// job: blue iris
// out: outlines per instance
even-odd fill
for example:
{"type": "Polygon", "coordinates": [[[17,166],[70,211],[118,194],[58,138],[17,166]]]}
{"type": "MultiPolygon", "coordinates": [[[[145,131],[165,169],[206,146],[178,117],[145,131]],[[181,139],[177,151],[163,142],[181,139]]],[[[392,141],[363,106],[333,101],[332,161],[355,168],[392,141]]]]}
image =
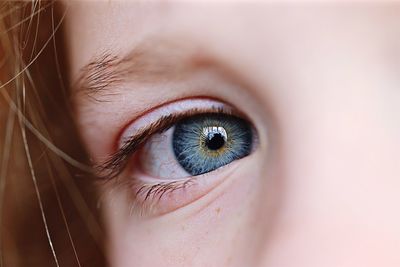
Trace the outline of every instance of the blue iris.
{"type": "Polygon", "coordinates": [[[211,113],[206,113],[193,116],[185,119],[176,124],[173,135],[172,142],[173,151],[178,162],[189,174],[194,176],[209,172],[228,164],[238,159],[245,157],[251,153],[253,141],[253,132],[250,123],[243,119],[232,115],[211,113]]]}

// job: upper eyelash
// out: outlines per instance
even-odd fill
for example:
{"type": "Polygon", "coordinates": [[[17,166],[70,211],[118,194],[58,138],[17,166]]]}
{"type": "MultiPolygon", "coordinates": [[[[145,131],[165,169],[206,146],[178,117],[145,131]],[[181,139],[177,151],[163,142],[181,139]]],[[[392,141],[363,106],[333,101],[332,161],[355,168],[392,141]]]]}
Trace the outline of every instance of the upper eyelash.
{"type": "Polygon", "coordinates": [[[157,133],[161,133],[167,130],[182,119],[198,114],[205,113],[221,113],[230,114],[232,113],[221,107],[211,106],[213,107],[200,109],[198,108],[191,109],[180,113],[160,117],[158,120],[139,130],[136,134],[131,136],[109,159],[94,167],[101,179],[109,180],[118,176],[125,168],[131,156],[153,135],[157,133]]]}
{"type": "Polygon", "coordinates": [[[170,115],[162,117],[145,128],[141,129],[138,133],[130,137],[108,160],[94,168],[99,172],[101,178],[105,178],[108,180],[117,176],[123,171],[129,159],[140,147],[151,136],[156,133],[161,132],[169,128],[178,118],[173,115],[170,115]]]}

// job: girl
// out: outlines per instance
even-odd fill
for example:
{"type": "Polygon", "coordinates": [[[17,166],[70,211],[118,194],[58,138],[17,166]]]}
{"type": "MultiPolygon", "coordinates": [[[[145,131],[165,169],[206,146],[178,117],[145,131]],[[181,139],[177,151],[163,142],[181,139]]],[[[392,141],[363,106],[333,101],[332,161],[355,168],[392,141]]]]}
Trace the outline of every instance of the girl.
{"type": "MultiPolygon", "coordinates": [[[[290,4],[254,2],[209,3],[101,1],[62,1],[48,7],[46,2],[32,3],[34,12],[47,13],[50,21],[31,21],[26,30],[35,33],[35,24],[50,25],[50,41],[32,50],[3,83],[3,100],[9,109],[3,116],[8,124],[20,125],[20,147],[12,149],[4,141],[4,165],[16,164],[10,158],[27,163],[42,228],[50,258],[48,265],[71,266],[83,265],[81,253],[89,254],[87,266],[100,266],[97,246],[104,244],[104,252],[110,266],[400,266],[400,179],[400,107],[399,74],[400,6],[393,4],[290,4]],[[54,65],[44,64],[36,71],[57,81],[60,86],[43,85],[48,91],[39,91],[39,79],[28,73],[44,54],[37,48],[52,46],[54,65]],[[66,213],[59,188],[63,187],[86,226],[70,232],[70,221],[80,216],[66,213]],[[90,200],[97,202],[103,224],[98,225],[98,215],[86,216],[93,209],[90,200]],[[85,253],[77,239],[82,234],[90,245],[85,253]],[[80,146],[74,135],[73,122],[83,142],[80,146]],[[57,236],[62,232],[66,232],[67,247],[57,236]],[[59,174],[65,163],[71,175],[59,174]],[[59,229],[53,225],[52,216],[59,219],[59,229]],[[98,233],[104,224],[105,240],[98,233]],[[82,155],[81,146],[88,153],[87,161],[82,155]],[[66,119],[69,109],[73,119],[66,119]],[[37,90],[25,87],[28,82],[37,90]],[[49,158],[48,164],[37,163],[49,158]],[[18,156],[16,149],[25,153],[18,156]],[[39,170],[47,165],[48,171],[39,170]],[[43,112],[36,103],[40,101],[43,112]]],[[[20,41],[8,60],[18,61],[20,49],[26,52],[25,43],[20,41]]],[[[3,219],[12,212],[3,204],[3,219]]],[[[7,170],[6,186],[15,174],[7,170]]],[[[5,187],[3,201],[13,192],[5,187]]],[[[19,206],[25,213],[29,204],[19,206]]],[[[13,12],[13,5],[3,12],[13,12]]],[[[8,129],[3,139],[11,135],[8,129]]],[[[17,35],[25,36],[22,30],[17,35]]]]}

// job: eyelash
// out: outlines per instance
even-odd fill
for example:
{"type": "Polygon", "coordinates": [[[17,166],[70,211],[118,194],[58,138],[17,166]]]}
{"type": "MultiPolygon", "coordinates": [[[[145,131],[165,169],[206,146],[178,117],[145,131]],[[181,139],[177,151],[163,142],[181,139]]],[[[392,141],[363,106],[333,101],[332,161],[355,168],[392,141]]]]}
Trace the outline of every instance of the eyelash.
{"type": "Polygon", "coordinates": [[[123,173],[134,154],[139,151],[144,144],[155,134],[161,133],[166,131],[183,119],[199,114],[208,113],[216,113],[230,115],[235,115],[243,116],[238,114],[231,109],[212,106],[208,108],[194,108],[166,116],[161,116],[160,118],[149,125],[139,129],[137,133],[129,137],[120,147],[108,160],[101,164],[96,166],[95,168],[101,181],[108,181],[117,180],[117,185],[128,186],[128,188],[134,188],[134,198],[132,210],[138,212],[142,215],[151,211],[152,207],[158,203],[164,195],[171,193],[179,189],[183,189],[196,184],[198,176],[186,177],[185,179],[173,180],[169,182],[159,182],[147,183],[131,177],[128,179],[115,179],[123,173]]]}
{"type": "Polygon", "coordinates": [[[110,159],[95,167],[96,170],[102,180],[109,180],[116,177],[122,173],[132,155],[139,150],[144,143],[153,135],[159,133],[166,131],[179,121],[194,115],[205,113],[217,113],[231,115],[233,113],[220,107],[209,107],[211,108],[201,109],[195,108],[184,111],[177,114],[173,114],[161,117],[150,125],[139,130],[138,133],[132,136],[127,140],[123,144],[110,158],[110,159]]]}
{"type": "MultiPolygon", "coordinates": [[[[165,182],[152,184],[147,184],[139,183],[136,185],[136,189],[134,197],[133,205],[131,210],[142,215],[150,213],[152,209],[162,198],[165,195],[181,189],[185,189],[189,186],[195,185],[196,180],[195,176],[187,179],[169,182],[165,182]],[[144,198],[140,198],[140,196],[144,196],[144,198]]],[[[135,181],[132,187],[135,187],[135,181]]]]}

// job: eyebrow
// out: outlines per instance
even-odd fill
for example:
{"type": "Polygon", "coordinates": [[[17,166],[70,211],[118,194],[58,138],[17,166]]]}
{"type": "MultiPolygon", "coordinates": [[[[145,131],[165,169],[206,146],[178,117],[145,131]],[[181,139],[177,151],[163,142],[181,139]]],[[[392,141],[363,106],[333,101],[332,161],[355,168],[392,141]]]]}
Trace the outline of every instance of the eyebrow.
{"type": "Polygon", "coordinates": [[[112,88],[116,87],[129,79],[138,82],[144,83],[158,81],[167,81],[171,79],[180,79],[197,69],[208,68],[215,65],[210,58],[193,45],[188,44],[181,42],[178,44],[164,41],[152,40],[141,43],[133,48],[134,49],[124,56],[115,55],[110,51],[105,51],[97,56],[81,69],[77,80],[73,86],[74,92],[83,92],[90,97],[98,100],[99,96],[113,94],[112,88]]]}

